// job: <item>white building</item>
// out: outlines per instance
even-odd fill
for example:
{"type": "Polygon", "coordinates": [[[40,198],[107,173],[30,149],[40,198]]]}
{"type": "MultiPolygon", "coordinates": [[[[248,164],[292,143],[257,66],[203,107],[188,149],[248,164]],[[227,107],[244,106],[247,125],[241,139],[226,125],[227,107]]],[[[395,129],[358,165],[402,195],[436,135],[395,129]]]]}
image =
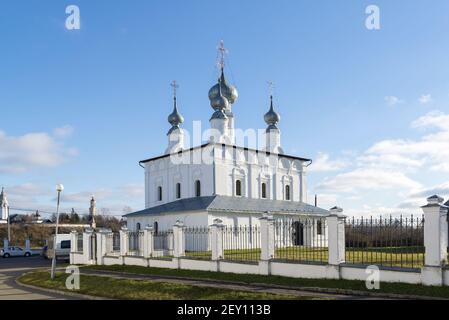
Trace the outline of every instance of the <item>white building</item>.
{"type": "Polygon", "coordinates": [[[304,217],[324,217],[329,215],[329,211],[307,204],[306,168],[313,162],[309,159],[284,154],[281,145],[281,133],[278,127],[280,116],[275,110],[272,96],[269,110],[264,117],[267,127],[265,134],[265,148],[261,150],[246,148],[235,145],[235,119],[232,110],[238,98],[237,89],[226,81],[222,62],[221,75],[217,83],[209,90],[209,98],[214,111],[210,120],[210,139],[206,144],[189,149],[184,149],[184,133],[180,126],[184,120],[178,110],[175,88],[174,109],[167,119],[172,126],[168,133],[168,147],[163,155],[139,162],[145,173],[145,210],[125,215],[129,229],[133,231],[140,230],[147,226],[153,226],[156,232],[170,229],[178,221],[182,221],[187,226],[205,226],[212,225],[216,219],[222,220],[225,225],[234,226],[244,225],[254,226],[259,224],[259,218],[265,215],[297,221],[297,234],[301,233],[302,226],[300,220],[304,217]]]}
{"type": "Polygon", "coordinates": [[[0,220],[0,224],[6,224],[8,220],[9,216],[9,206],[6,194],[4,191],[4,188],[2,188],[2,190],[0,194],[0,215],[1,219],[0,220]]]}

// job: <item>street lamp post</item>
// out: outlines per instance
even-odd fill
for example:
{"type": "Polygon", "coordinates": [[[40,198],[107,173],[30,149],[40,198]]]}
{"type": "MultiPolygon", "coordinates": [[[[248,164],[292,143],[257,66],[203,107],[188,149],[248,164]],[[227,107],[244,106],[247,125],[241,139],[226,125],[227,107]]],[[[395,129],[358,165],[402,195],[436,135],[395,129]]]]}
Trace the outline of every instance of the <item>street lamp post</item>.
{"type": "Polygon", "coordinates": [[[51,279],[54,280],[55,279],[56,265],[56,252],[57,240],[59,224],[59,213],[60,199],[60,195],[64,188],[62,184],[58,184],[56,187],[57,195],[57,201],[56,222],[56,226],[55,235],[53,243],[53,255],[52,260],[51,275],[51,279]]]}

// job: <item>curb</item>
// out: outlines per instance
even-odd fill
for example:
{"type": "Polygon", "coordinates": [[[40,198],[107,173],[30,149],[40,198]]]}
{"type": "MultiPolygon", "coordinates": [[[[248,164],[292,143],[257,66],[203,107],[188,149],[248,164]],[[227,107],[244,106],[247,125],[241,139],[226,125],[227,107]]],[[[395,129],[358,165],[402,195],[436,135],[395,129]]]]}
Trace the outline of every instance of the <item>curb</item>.
{"type": "MultiPolygon", "coordinates": [[[[21,283],[18,279],[19,277],[14,280],[15,282],[18,286],[31,289],[60,295],[65,296],[76,298],[80,300],[112,300],[114,299],[100,297],[92,296],[84,294],[75,293],[57,290],[56,289],[52,289],[44,288],[27,284],[21,283]]],[[[25,273],[24,275],[28,274],[33,272],[28,272],[30,273],[25,273]]]]}
{"type": "Polygon", "coordinates": [[[178,280],[201,281],[220,284],[241,285],[266,288],[271,289],[279,289],[303,291],[317,293],[324,293],[354,296],[378,298],[383,298],[403,300],[449,300],[447,298],[423,296],[385,293],[368,292],[348,289],[330,288],[308,287],[296,287],[272,284],[274,285],[263,283],[250,283],[234,281],[227,281],[212,279],[194,278],[171,276],[166,276],[143,274],[132,273],[116,271],[96,270],[87,269],[87,275],[95,275],[96,272],[98,274],[109,275],[132,276],[153,279],[169,279],[178,280]]]}

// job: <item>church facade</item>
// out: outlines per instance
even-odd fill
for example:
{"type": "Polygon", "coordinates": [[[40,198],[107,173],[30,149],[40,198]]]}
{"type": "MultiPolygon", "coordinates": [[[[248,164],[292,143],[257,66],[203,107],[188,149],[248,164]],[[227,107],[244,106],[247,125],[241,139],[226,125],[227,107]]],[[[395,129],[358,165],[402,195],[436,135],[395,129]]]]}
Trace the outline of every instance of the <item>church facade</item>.
{"type": "Polygon", "coordinates": [[[128,227],[133,232],[151,225],[156,232],[170,229],[179,220],[187,226],[210,226],[218,219],[228,226],[257,226],[262,216],[269,215],[275,218],[299,221],[304,218],[322,218],[329,215],[329,211],[307,204],[307,182],[306,175],[307,167],[313,162],[309,159],[284,154],[281,144],[281,133],[279,129],[280,116],[275,110],[272,95],[268,110],[264,117],[267,127],[264,133],[265,147],[260,150],[236,146],[234,113],[232,109],[238,98],[237,89],[228,83],[225,76],[223,59],[221,66],[221,74],[217,83],[209,90],[209,99],[213,112],[210,122],[210,137],[208,143],[188,149],[184,149],[184,132],[180,125],[185,121],[178,109],[175,84],[174,104],[173,111],[168,118],[171,127],[168,133],[168,147],[163,155],[139,162],[145,173],[145,210],[125,215],[128,227]]]}

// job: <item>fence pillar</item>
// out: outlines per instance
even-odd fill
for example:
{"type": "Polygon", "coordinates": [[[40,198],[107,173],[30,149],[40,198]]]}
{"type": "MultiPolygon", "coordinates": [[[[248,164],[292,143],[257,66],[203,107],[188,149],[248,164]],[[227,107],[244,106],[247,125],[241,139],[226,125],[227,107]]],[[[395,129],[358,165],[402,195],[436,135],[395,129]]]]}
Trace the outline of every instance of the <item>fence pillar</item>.
{"type": "Polygon", "coordinates": [[[103,230],[98,231],[96,235],[96,239],[97,243],[96,245],[97,253],[97,265],[103,265],[104,263],[104,256],[106,255],[107,251],[107,235],[111,233],[111,231],[102,229],[103,230]]]}
{"type": "Polygon", "coordinates": [[[328,241],[328,248],[329,252],[328,263],[332,266],[337,266],[341,264],[345,263],[345,217],[342,213],[343,209],[336,207],[330,209],[331,215],[327,217],[328,241]]]}
{"type": "Polygon", "coordinates": [[[443,204],[444,199],[436,195],[427,199],[428,204],[422,207],[424,214],[424,235],[425,257],[425,265],[422,271],[422,281],[424,285],[443,286],[443,268],[447,262],[447,256],[448,252],[447,248],[448,244],[448,224],[447,219],[448,211],[448,207],[443,204]]]}
{"type": "Polygon", "coordinates": [[[85,264],[91,264],[95,263],[95,253],[93,249],[94,247],[94,243],[95,239],[94,238],[94,230],[89,228],[84,231],[83,236],[83,259],[85,264]]]}
{"type": "Polygon", "coordinates": [[[9,247],[9,243],[8,239],[4,239],[3,242],[3,247],[5,250],[9,247]]]}
{"type": "Polygon", "coordinates": [[[122,257],[126,256],[129,252],[129,231],[127,227],[123,227],[120,231],[120,256],[122,257]]]}
{"type": "Polygon", "coordinates": [[[150,258],[152,255],[154,251],[154,234],[153,227],[152,227],[149,226],[144,229],[144,237],[143,254],[145,258],[150,258]]]}
{"type": "Polygon", "coordinates": [[[269,216],[265,216],[260,219],[261,245],[261,261],[268,261],[275,258],[275,238],[274,221],[273,217],[269,216]]]}
{"type": "Polygon", "coordinates": [[[70,263],[73,264],[75,264],[74,253],[78,252],[78,232],[74,230],[72,230],[70,235],[71,235],[70,259],[70,263]]]}
{"type": "Polygon", "coordinates": [[[28,250],[30,249],[30,241],[31,240],[27,239],[25,241],[25,249],[28,250]]]}
{"type": "Polygon", "coordinates": [[[223,234],[224,226],[221,219],[214,219],[214,224],[210,226],[211,234],[211,244],[212,258],[210,258],[214,261],[222,260],[224,257],[223,238],[223,234]]]}
{"type": "Polygon", "coordinates": [[[175,225],[173,227],[173,254],[175,258],[177,258],[185,256],[185,242],[184,231],[185,227],[183,223],[181,221],[177,221],[175,225]]]}

